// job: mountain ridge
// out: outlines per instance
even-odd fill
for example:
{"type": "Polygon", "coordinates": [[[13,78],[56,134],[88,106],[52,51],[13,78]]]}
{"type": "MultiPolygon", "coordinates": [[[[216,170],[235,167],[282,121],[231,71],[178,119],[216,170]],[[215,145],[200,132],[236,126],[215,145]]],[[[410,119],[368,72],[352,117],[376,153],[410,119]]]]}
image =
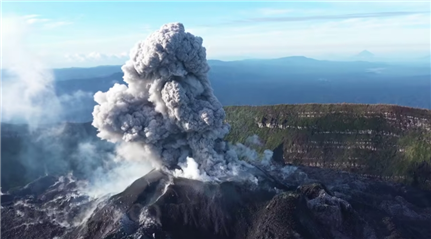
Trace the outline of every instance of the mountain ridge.
{"type": "MultiPolygon", "coordinates": [[[[284,103],[340,103],[344,102],[355,103],[386,103],[425,108],[431,108],[429,101],[429,67],[409,66],[399,66],[380,63],[359,61],[344,62],[324,61],[300,57],[300,59],[289,58],[241,61],[208,61],[210,68],[208,76],[215,94],[223,105],[270,105],[284,103]]],[[[95,103],[91,95],[98,91],[107,91],[115,83],[123,83],[123,75],[118,65],[117,71],[106,76],[81,79],[55,81],[55,91],[60,98],[63,93],[76,105],[82,106],[79,112],[67,112],[63,120],[84,122],[92,119],[91,112],[95,103]],[[77,91],[84,91],[87,95],[76,99],[72,97],[77,91]]],[[[67,102],[63,102],[66,108],[70,108],[67,102]]]]}
{"type": "MultiPolygon", "coordinates": [[[[420,118],[427,119],[425,127],[430,127],[431,117],[431,110],[393,105],[343,104],[285,104],[269,106],[225,106],[226,120],[231,126],[231,132],[225,139],[234,144],[238,142],[247,144],[247,138],[256,134],[262,142],[261,146],[250,145],[260,152],[266,149],[274,150],[274,158],[284,164],[312,165],[321,167],[336,168],[361,174],[378,175],[385,177],[391,177],[402,176],[402,180],[407,183],[412,183],[416,163],[426,162],[431,164],[431,151],[430,144],[420,144],[426,140],[431,141],[428,131],[420,127],[406,128],[413,124],[421,123],[420,118]],[[314,117],[301,117],[308,114],[298,114],[302,112],[331,111],[350,111],[353,117],[346,117],[341,114],[314,115],[314,117]],[[367,108],[379,111],[378,117],[364,118],[371,116],[366,114],[367,108]],[[353,151],[345,150],[339,148],[353,146],[357,148],[353,151]],[[381,152],[372,149],[387,146],[387,150],[381,152]],[[402,153],[398,149],[405,149],[404,153],[408,153],[408,157],[401,157],[402,153]],[[383,117],[391,117],[390,111],[395,114],[394,121],[383,117]],[[324,131],[338,131],[334,134],[323,134],[324,131]],[[315,147],[322,147],[326,150],[324,154],[315,147]],[[355,131],[351,134],[341,134],[347,130],[355,131]],[[309,153],[298,153],[299,150],[309,150],[309,153]],[[340,141],[340,144],[330,143],[324,141],[340,141]],[[361,169],[358,165],[369,165],[361,169]],[[318,160],[306,159],[311,158],[323,158],[318,160]],[[357,166],[351,167],[345,167],[349,164],[357,166]],[[355,142],[364,142],[356,146],[355,142]],[[403,114],[412,118],[401,117],[403,114]],[[287,121],[283,126],[284,117],[287,121]],[[387,167],[392,162],[398,162],[387,167]]],[[[73,159],[69,158],[71,150],[77,150],[80,141],[93,143],[108,150],[112,146],[96,137],[97,132],[90,122],[84,123],[67,123],[59,127],[65,132],[64,137],[55,137],[54,142],[69,145],[67,150],[53,158],[49,153],[41,149],[45,146],[41,142],[32,140],[33,136],[26,131],[25,125],[6,124],[2,122],[2,185],[4,189],[19,185],[26,181],[21,179],[26,170],[19,159],[18,149],[31,146],[34,152],[39,152],[38,163],[41,167],[46,163],[50,167],[55,165],[57,159],[73,168],[73,159]],[[15,174],[9,168],[20,168],[20,174],[15,174]]],[[[29,176],[26,180],[33,180],[36,174],[29,172],[29,176]]],[[[39,168],[36,172],[43,173],[45,169],[39,168]]],[[[37,133],[34,137],[38,137],[41,133],[37,133]]],[[[49,145],[54,140],[48,140],[49,145]]]]}
{"type": "Polygon", "coordinates": [[[431,174],[431,110],[391,105],[343,104],[297,104],[295,105],[248,106],[237,106],[225,107],[227,116],[226,121],[233,127],[226,140],[235,143],[246,143],[249,136],[256,134],[260,139],[262,144],[256,148],[261,152],[267,148],[274,150],[274,156],[280,163],[340,169],[361,174],[373,175],[395,179],[399,179],[409,183],[429,182],[430,178],[427,174],[431,174]]]}

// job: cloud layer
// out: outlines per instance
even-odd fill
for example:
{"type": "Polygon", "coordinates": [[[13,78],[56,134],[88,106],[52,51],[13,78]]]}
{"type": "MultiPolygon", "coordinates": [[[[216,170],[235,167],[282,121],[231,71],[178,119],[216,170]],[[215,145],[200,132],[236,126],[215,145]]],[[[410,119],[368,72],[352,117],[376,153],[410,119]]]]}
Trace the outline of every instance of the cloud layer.
{"type": "Polygon", "coordinates": [[[126,60],[128,56],[127,52],[123,52],[118,54],[108,54],[97,52],[90,52],[92,53],[84,54],[75,53],[77,54],[67,54],[64,56],[68,61],[75,62],[83,62],[87,61],[94,62],[100,62],[114,60],[126,60]]]}
{"type": "Polygon", "coordinates": [[[27,24],[33,25],[40,24],[43,28],[50,29],[73,24],[73,22],[69,21],[61,21],[45,18],[39,15],[33,14],[34,15],[29,15],[23,16],[23,18],[27,24]]]}
{"type": "Polygon", "coordinates": [[[407,11],[401,12],[379,12],[361,13],[347,14],[327,15],[323,15],[296,17],[289,16],[283,17],[270,17],[252,18],[241,21],[235,21],[238,22],[296,22],[300,21],[333,20],[340,20],[355,19],[378,18],[395,17],[400,16],[404,16],[422,14],[429,14],[429,11],[407,11]]]}

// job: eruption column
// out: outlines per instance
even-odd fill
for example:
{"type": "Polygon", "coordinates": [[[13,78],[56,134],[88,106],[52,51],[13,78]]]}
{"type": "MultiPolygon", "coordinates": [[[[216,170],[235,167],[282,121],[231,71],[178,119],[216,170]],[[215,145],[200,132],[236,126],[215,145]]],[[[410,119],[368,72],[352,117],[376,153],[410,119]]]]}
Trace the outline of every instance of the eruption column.
{"type": "Polygon", "coordinates": [[[206,50],[202,45],[203,39],[187,32],[181,23],[164,24],[158,31],[153,33],[144,41],[139,43],[131,50],[130,58],[122,68],[125,84],[116,84],[106,92],[98,92],[93,96],[97,104],[93,112],[93,125],[99,130],[98,137],[113,142],[132,142],[137,143],[158,157],[158,161],[167,166],[184,165],[192,159],[198,164],[199,175],[209,178],[217,178],[237,176],[248,164],[238,160],[238,155],[236,151],[228,148],[227,143],[222,140],[229,131],[229,125],[224,122],[225,112],[221,104],[214,95],[207,75],[209,68],[206,58],[206,50]]]}

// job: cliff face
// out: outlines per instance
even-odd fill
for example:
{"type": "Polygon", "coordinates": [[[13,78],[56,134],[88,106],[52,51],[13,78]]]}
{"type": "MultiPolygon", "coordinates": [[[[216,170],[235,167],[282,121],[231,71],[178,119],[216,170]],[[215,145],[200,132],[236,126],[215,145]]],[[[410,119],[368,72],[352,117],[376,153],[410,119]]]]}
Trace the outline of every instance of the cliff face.
{"type": "Polygon", "coordinates": [[[226,107],[227,117],[226,121],[232,126],[232,131],[227,137],[228,141],[245,143],[247,138],[254,134],[258,135],[263,144],[257,147],[258,151],[267,148],[274,150],[276,160],[291,164],[341,169],[365,174],[404,179],[412,174],[415,168],[423,166],[429,167],[431,156],[431,110],[419,109],[389,105],[322,104],[307,104],[303,105],[282,105],[251,107],[252,106],[226,107]]]}

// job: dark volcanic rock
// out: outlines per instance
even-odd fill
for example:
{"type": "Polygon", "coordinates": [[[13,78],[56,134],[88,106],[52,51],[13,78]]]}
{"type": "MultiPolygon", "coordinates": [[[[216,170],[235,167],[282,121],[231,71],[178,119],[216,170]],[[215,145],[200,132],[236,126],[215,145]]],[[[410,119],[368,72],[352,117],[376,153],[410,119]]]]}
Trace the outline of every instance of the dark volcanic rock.
{"type": "Polygon", "coordinates": [[[2,194],[1,197],[1,205],[7,205],[13,203],[14,199],[14,196],[13,196],[9,194],[2,194]]]}
{"type": "Polygon", "coordinates": [[[41,177],[38,179],[32,182],[20,189],[14,190],[13,194],[19,197],[31,196],[36,197],[44,192],[58,180],[58,178],[53,176],[44,176],[46,177],[41,177]]]}
{"type": "MultiPolygon", "coordinates": [[[[314,238],[318,239],[327,238],[431,238],[431,192],[364,178],[356,175],[330,170],[302,167],[280,178],[275,172],[267,172],[259,177],[259,187],[251,183],[229,182],[204,182],[182,178],[175,178],[163,171],[155,170],[137,180],[121,193],[108,198],[94,200],[79,194],[77,183],[64,177],[50,186],[42,193],[18,197],[11,194],[8,198],[8,203],[2,204],[2,237],[7,238],[104,238],[109,239],[142,238],[164,238],[179,239],[210,238],[225,239],[314,238]]],[[[31,185],[45,185],[40,182],[35,182],[25,189],[34,192],[31,185]]]]}
{"type": "Polygon", "coordinates": [[[81,194],[78,190],[76,182],[69,176],[63,176],[54,180],[49,176],[40,178],[20,189],[10,192],[10,194],[2,195],[1,224],[1,236],[4,238],[60,238],[71,228],[75,227],[85,217],[87,212],[92,209],[96,201],[86,196],[81,194]],[[6,195],[6,201],[2,201],[6,195]]]}

